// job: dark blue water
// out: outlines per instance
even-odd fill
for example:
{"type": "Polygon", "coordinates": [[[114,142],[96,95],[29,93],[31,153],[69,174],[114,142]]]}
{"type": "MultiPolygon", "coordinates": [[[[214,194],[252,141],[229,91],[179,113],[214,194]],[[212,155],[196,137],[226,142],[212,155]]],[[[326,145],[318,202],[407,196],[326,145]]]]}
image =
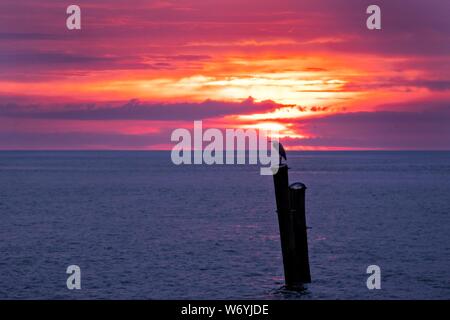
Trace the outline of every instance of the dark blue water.
{"type": "Polygon", "coordinates": [[[400,299],[450,299],[450,152],[306,152],[289,154],[291,182],[300,181],[307,185],[307,213],[311,266],[313,282],[305,293],[297,294],[282,291],[283,271],[275,206],[272,177],[260,176],[258,166],[173,166],[167,152],[0,152],[0,298],[60,298],[215,299],[241,298],[270,299],[400,299]],[[82,290],[69,291],[66,287],[66,267],[73,264],[80,265],[82,272],[82,290]],[[373,264],[380,265],[382,289],[369,291],[366,286],[366,267],[373,264]]]}

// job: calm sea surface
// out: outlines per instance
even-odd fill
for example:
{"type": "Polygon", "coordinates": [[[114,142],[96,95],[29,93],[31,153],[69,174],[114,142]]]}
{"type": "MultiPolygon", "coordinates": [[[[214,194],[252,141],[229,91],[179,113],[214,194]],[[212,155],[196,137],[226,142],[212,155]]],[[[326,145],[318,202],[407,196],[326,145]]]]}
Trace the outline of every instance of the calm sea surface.
{"type": "Polygon", "coordinates": [[[290,293],[280,289],[283,284],[283,272],[272,177],[259,175],[259,166],[174,166],[168,152],[0,152],[0,299],[24,298],[65,299],[226,299],[230,298],[257,299],[450,299],[450,152],[304,152],[288,154],[291,182],[301,181],[307,185],[307,219],[311,269],[313,281],[305,293],[290,293]],[[66,267],[73,264],[81,266],[82,290],[69,291],[66,287],[66,267]],[[369,291],[366,286],[366,267],[373,264],[381,266],[382,289],[369,291]]]}

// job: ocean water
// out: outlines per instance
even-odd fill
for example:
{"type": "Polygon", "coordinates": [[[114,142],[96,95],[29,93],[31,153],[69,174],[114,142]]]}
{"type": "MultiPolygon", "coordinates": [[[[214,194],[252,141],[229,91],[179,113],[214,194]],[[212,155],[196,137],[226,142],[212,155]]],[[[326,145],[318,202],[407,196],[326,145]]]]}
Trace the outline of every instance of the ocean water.
{"type": "Polygon", "coordinates": [[[290,182],[304,182],[307,186],[307,222],[310,227],[308,235],[312,282],[303,293],[283,291],[283,270],[272,177],[259,175],[259,166],[216,166],[172,165],[169,152],[0,152],[0,299],[297,299],[450,299],[450,152],[289,152],[290,182]],[[81,267],[81,290],[68,290],[66,286],[66,267],[74,264],[81,267]],[[366,268],[373,263],[381,267],[381,290],[368,290],[366,268]]]}

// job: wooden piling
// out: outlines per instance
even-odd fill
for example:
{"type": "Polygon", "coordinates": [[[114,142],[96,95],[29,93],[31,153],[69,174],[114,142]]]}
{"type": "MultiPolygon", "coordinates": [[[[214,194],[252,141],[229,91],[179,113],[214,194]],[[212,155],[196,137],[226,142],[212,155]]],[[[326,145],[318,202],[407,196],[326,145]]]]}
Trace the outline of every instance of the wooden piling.
{"type": "Polygon", "coordinates": [[[311,281],[309,262],[306,219],[305,202],[305,196],[306,186],[302,183],[295,183],[289,186],[290,200],[290,207],[292,215],[292,219],[295,241],[295,258],[294,263],[297,271],[295,281],[303,284],[312,282],[311,281]]]}
{"type": "Polygon", "coordinates": [[[285,280],[287,286],[293,282],[293,274],[294,272],[292,260],[293,255],[292,252],[294,248],[293,245],[293,241],[290,218],[289,197],[289,192],[288,169],[287,165],[280,165],[278,170],[274,177],[274,181],[276,202],[281,244],[283,261],[285,280]]]}
{"type": "Polygon", "coordinates": [[[303,284],[311,282],[308,253],[305,211],[305,185],[300,183],[295,183],[289,186],[288,172],[288,168],[286,164],[280,164],[278,171],[274,176],[274,182],[277,211],[280,233],[285,279],[285,284],[288,289],[303,289],[303,284]]]}

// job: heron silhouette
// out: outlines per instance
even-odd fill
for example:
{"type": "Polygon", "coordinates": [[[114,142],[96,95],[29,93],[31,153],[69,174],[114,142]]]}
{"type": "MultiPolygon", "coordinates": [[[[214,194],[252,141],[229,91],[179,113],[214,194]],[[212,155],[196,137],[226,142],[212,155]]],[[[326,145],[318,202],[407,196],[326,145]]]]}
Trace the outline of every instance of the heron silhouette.
{"type": "Polygon", "coordinates": [[[283,146],[280,142],[276,141],[272,141],[272,145],[278,150],[279,156],[279,165],[283,164],[282,158],[283,159],[286,161],[287,161],[287,157],[286,152],[283,146]]]}

